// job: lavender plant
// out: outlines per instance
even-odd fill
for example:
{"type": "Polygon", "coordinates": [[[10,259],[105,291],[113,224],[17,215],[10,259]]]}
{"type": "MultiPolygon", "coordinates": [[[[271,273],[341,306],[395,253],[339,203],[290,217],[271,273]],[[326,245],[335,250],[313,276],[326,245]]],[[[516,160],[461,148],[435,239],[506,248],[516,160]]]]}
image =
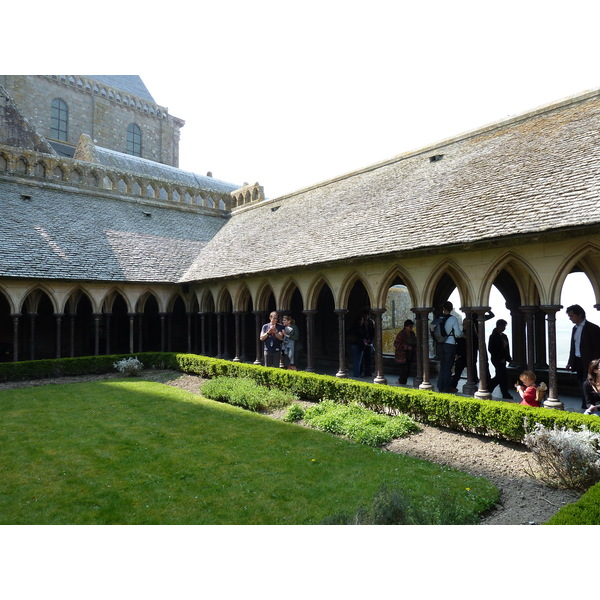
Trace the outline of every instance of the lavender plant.
{"type": "Polygon", "coordinates": [[[585,491],[600,480],[600,434],[591,432],[587,430],[577,431],[559,428],[555,425],[553,429],[549,429],[538,423],[532,432],[525,435],[524,440],[525,445],[531,450],[535,465],[530,465],[530,473],[538,479],[552,487],[581,490],[585,491]]]}
{"type": "Polygon", "coordinates": [[[128,357],[128,358],[120,360],[114,363],[113,362],[113,367],[119,371],[122,374],[129,377],[136,376],[140,373],[143,368],[143,364],[139,361],[137,357],[128,357]]]}

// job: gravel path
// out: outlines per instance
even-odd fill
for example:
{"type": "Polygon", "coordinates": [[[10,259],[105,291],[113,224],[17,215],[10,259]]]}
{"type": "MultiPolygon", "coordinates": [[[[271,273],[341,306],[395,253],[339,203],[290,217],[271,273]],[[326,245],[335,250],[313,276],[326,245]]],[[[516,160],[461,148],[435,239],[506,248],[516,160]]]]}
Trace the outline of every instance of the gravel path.
{"type": "MultiPolygon", "coordinates": [[[[496,525],[540,524],[545,522],[563,506],[577,500],[582,494],[572,490],[558,490],[545,486],[529,476],[526,470],[531,456],[527,448],[519,444],[502,442],[481,436],[450,431],[445,429],[422,425],[422,431],[403,439],[397,439],[386,445],[387,450],[413,456],[455,468],[476,475],[485,476],[496,484],[501,491],[500,503],[483,519],[481,525],[496,525]]],[[[197,394],[203,380],[196,376],[167,371],[144,371],[144,379],[165,383],[197,394]]],[[[116,373],[96,376],[70,377],[23,382],[0,383],[0,390],[12,388],[116,378],[116,373]]],[[[281,414],[273,414],[277,419],[281,414]]]]}

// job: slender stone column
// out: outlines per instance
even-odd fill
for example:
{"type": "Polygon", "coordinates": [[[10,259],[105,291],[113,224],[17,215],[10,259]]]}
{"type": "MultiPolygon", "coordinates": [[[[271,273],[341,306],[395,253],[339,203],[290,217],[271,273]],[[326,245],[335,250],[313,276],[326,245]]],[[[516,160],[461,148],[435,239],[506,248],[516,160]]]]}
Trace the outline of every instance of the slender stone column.
{"type": "Polygon", "coordinates": [[[76,315],[72,313],[69,315],[70,335],[70,356],[72,359],[75,355],[75,321],[76,315]]]}
{"type": "Polygon", "coordinates": [[[187,351],[190,355],[192,352],[192,313],[188,312],[186,312],[187,322],[187,351]]]}
{"type": "Polygon", "coordinates": [[[95,356],[99,356],[99,349],[100,327],[100,321],[102,314],[100,313],[93,313],[94,325],[94,348],[95,356]]]}
{"type": "Polygon", "coordinates": [[[135,317],[137,313],[133,312],[128,313],[129,321],[129,350],[130,354],[134,354],[134,343],[135,335],[134,337],[135,325],[135,317]]]}
{"type": "Polygon", "coordinates": [[[477,315],[478,333],[478,338],[479,346],[478,350],[479,358],[479,387],[473,396],[480,399],[491,399],[492,395],[488,390],[489,381],[487,375],[489,371],[487,350],[485,336],[485,315],[491,308],[489,307],[472,307],[472,311],[477,315]]]}
{"type": "Polygon", "coordinates": [[[206,339],[206,322],[207,312],[199,312],[200,320],[200,327],[201,349],[201,354],[205,357],[207,352],[206,339]]]}
{"type": "Polygon", "coordinates": [[[144,350],[143,335],[144,315],[143,313],[139,313],[138,318],[138,352],[143,352],[144,350]]]}
{"type": "Polygon", "coordinates": [[[159,313],[159,314],[161,325],[160,324],[161,330],[161,352],[165,352],[166,344],[166,317],[167,317],[166,313],[159,313]]]}
{"type": "Polygon", "coordinates": [[[387,380],[384,375],[383,370],[383,350],[382,333],[383,329],[382,322],[382,314],[387,311],[385,308],[379,309],[371,309],[371,312],[374,317],[375,325],[375,337],[374,341],[375,355],[375,365],[376,375],[373,382],[377,384],[387,384],[387,380]]]}
{"type": "Polygon", "coordinates": [[[314,322],[317,311],[315,310],[304,310],[303,312],[306,316],[306,338],[307,360],[306,372],[315,372],[314,363],[314,322]]]}
{"type": "Polygon", "coordinates": [[[347,377],[345,342],[345,316],[349,310],[346,309],[334,309],[338,317],[338,344],[339,364],[339,368],[336,377],[343,378],[347,377]]]}
{"type": "Polygon", "coordinates": [[[557,354],[556,331],[556,313],[563,307],[559,305],[548,305],[539,307],[546,313],[548,327],[549,359],[549,370],[548,397],[542,405],[546,408],[551,408],[560,410],[564,410],[564,404],[558,400],[557,379],[557,354]]]}
{"type": "Polygon", "coordinates": [[[534,306],[521,306],[520,309],[525,316],[526,330],[526,341],[527,363],[527,370],[534,370],[535,355],[534,352],[535,337],[534,330],[534,313],[539,309],[534,306]]]}
{"type": "Polygon", "coordinates": [[[235,355],[232,362],[241,362],[240,358],[241,352],[241,317],[243,313],[240,311],[234,311],[235,327],[235,355]]]}
{"type": "Polygon", "coordinates": [[[62,317],[65,315],[62,313],[55,313],[56,325],[56,357],[57,359],[61,358],[62,326],[62,317]]]}
{"type": "Polygon", "coordinates": [[[421,315],[418,308],[410,308],[414,315],[415,327],[415,332],[417,344],[415,349],[416,359],[416,375],[413,379],[413,387],[418,388],[423,380],[422,376],[423,362],[422,350],[421,333],[422,326],[421,321],[421,315]]]}
{"type": "Polygon", "coordinates": [[[433,386],[430,382],[429,335],[428,318],[429,314],[434,309],[431,307],[420,307],[411,309],[417,316],[418,321],[417,336],[417,340],[419,345],[417,351],[417,368],[419,371],[419,354],[420,356],[421,380],[417,387],[417,382],[420,374],[418,371],[414,386],[424,390],[433,390],[433,386]]]}
{"type": "Polygon", "coordinates": [[[223,337],[222,333],[223,325],[222,327],[223,321],[223,312],[216,312],[217,320],[217,354],[216,359],[223,359],[223,337]]]}
{"type": "Polygon", "coordinates": [[[110,356],[111,352],[110,340],[111,338],[110,331],[111,317],[111,313],[104,313],[105,323],[106,338],[105,349],[105,354],[110,356]]]}
{"type": "Polygon", "coordinates": [[[476,373],[476,366],[473,339],[473,324],[472,317],[473,309],[469,307],[460,308],[466,315],[463,321],[463,327],[465,338],[467,373],[467,383],[463,385],[462,391],[464,394],[473,396],[478,389],[476,373]]]}
{"type": "Polygon", "coordinates": [[[13,321],[13,355],[12,359],[14,363],[19,360],[19,320],[22,314],[18,313],[15,313],[10,315],[13,321]]]}
{"type": "Polygon", "coordinates": [[[263,358],[262,343],[260,340],[260,334],[263,323],[264,316],[264,311],[252,311],[255,316],[255,329],[256,351],[256,358],[254,362],[255,365],[263,365],[263,358]]]}
{"type": "Polygon", "coordinates": [[[35,360],[35,321],[38,313],[29,313],[30,328],[29,347],[29,360],[35,360]]]}
{"type": "Polygon", "coordinates": [[[535,340],[535,370],[546,370],[549,366],[547,362],[548,358],[546,353],[547,339],[546,326],[545,319],[546,315],[540,306],[540,310],[536,311],[534,318],[535,340]]]}

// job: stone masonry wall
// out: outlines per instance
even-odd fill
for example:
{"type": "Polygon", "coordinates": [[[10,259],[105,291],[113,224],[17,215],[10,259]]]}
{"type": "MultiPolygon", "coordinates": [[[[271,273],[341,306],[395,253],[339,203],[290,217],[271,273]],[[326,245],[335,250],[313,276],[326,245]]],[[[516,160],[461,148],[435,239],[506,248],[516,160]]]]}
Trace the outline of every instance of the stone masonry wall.
{"type": "Polygon", "coordinates": [[[95,83],[93,79],[77,76],[27,76],[5,75],[0,77],[0,82],[31,124],[46,138],[52,140],[51,129],[51,107],[53,99],[61,98],[68,105],[68,145],[76,146],[82,133],[86,133],[95,141],[96,145],[120,152],[126,152],[127,127],[134,122],[142,131],[142,158],[178,167],[179,159],[179,129],[185,122],[168,114],[167,109],[122,91],[95,83]]]}

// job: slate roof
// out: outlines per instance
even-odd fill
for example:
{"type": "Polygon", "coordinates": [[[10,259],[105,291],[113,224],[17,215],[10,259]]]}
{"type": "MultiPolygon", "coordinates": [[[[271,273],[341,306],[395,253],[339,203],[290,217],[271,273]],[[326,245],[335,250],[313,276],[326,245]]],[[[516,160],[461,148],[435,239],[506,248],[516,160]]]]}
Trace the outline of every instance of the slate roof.
{"type": "Polygon", "coordinates": [[[223,217],[145,204],[101,195],[6,181],[0,181],[0,276],[51,279],[146,282],[177,282],[206,244],[227,221],[223,217]],[[31,195],[31,200],[23,199],[21,194],[31,195]]]}
{"type": "Polygon", "coordinates": [[[236,211],[230,220],[202,250],[197,259],[183,277],[184,281],[214,279],[304,266],[355,258],[405,253],[433,248],[586,225],[600,228],[600,89],[478,130],[291,194],[236,211]],[[441,155],[441,160],[431,161],[432,157],[441,155]]]}
{"type": "Polygon", "coordinates": [[[100,83],[123,91],[154,103],[155,101],[139,75],[87,75],[86,77],[93,79],[100,83]]]}
{"type": "Polygon", "coordinates": [[[94,154],[98,163],[112,169],[124,170],[154,178],[160,178],[176,182],[184,186],[197,187],[222,193],[228,193],[237,189],[241,186],[210,177],[203,176],[174,167],[146,159],[95,146],[94,154]]]}

